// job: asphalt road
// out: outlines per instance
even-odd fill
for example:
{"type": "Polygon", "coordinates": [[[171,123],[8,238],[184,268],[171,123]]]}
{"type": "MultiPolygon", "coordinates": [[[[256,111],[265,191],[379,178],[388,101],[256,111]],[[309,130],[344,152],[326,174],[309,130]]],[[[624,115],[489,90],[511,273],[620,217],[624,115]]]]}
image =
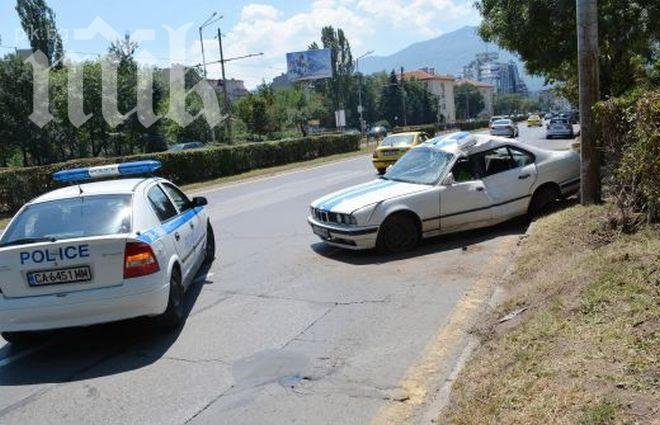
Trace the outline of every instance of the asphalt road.
{"type": "MultiPolygon", "coordinates": [[[[462,337],[475,313],[486,307],[495,280],[505,272],[511,249],[525,228],[519,221],[477,231],[425,241],[420,248],[404,256],[382,257],[370,252],[348,252],[328,247],[311,234],[305,219],[309,202],[325,193],[375,178],[368,156],[205,191],[218,241],[219,258],[188,294],[189,318],[180,332],[164,333],[153,328],[147,319],[54,333],[30,349],[16,349],[0,339],[0,424],[150,423],[179,424],[345,423],[352,424],[406,422],[421,418],[433,406],[467,342],[462,337]]],[[[521,138],[537,145],[566,149],[568,142],[542,140],[543,130],[521,126],[521,138]]]]}

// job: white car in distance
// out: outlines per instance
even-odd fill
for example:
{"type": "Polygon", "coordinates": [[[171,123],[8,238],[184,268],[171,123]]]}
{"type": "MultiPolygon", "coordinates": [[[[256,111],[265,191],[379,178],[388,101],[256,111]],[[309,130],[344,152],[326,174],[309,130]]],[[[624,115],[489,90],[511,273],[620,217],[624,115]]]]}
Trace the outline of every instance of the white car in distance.
{"type": "Polygon", "coordinates": [[[201,266],[213,260],[215,251],[214,233],[205,210],[206,199],[201,197],[190,199],[170,181],[155,177],[135,177],[141,174],[151,174],[161,167],[158,161],[142,161],[112,165],[63,171],[53,174],[54,180],[73,184],[45,194],[24,205],[11,221],[0,239],[0,330],[4,339],[10,342],[29,341],[32,331],[84,326],[145,316],[158,317],[163,324],[174,327],[184,320],[184,294],[201,266]],[[124,178],[92,182],[97,178],[124,178]]]}
{"type": "Polygon", "coordinates": [[[308,219],[312,231],[324,241],[334,246],[351,249],[368,249],[376,247],[383,252],[399,252],[413,249],[422,238],[493,225],[521,215],[537,213],[559,198],[576,193],[579,187],[579,156],[573,151],[553,151],[536,148],[510,139],[462,132],[434,139],[409,151],[379,179],[330,194],[311,203],[308,219]]]}

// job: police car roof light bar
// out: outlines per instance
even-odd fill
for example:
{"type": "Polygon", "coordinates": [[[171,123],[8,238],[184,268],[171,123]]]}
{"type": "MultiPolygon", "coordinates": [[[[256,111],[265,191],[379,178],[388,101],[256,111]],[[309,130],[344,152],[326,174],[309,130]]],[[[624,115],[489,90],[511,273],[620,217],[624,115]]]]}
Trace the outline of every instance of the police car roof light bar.
{"type": "Polygon", "coordinates": [[[123,176],[136,175],[152,174],[162,167],[162,162],[153,160],[148,160],[144,161],[139,161],[93,167],[64,170],[52,174],[53,180],[60,182],[79,182],[98,179],[123,176]]]}

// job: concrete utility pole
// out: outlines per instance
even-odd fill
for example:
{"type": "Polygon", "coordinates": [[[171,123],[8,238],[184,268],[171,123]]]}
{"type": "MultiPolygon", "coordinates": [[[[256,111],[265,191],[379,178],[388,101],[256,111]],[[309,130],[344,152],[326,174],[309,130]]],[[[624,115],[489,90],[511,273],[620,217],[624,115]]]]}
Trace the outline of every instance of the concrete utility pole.
{"type": "Polygon", "coordinates": [[[600,161],[595,134],[595,126],[592,107],[599,99],[599,72],[598,49],[598,21],[597,0],[577,0],[578,63],[579,77],[579,104],[581,123],[581,205],[588,205],[600,202],[601,198],[600,177],[600,161]]]}
{"type": "Polygon", "coordinates": [[[226,132],[229,144],[232,144],[232,137],[231,114],[231,107],[229,101],[227,84],[225,68],[225,63],[223,51],[222,36],[221,30],[222,29],[218,28],[218,36],[220,59],[221,69],[223,85],[223,94],[226,111],[226,132]]]}

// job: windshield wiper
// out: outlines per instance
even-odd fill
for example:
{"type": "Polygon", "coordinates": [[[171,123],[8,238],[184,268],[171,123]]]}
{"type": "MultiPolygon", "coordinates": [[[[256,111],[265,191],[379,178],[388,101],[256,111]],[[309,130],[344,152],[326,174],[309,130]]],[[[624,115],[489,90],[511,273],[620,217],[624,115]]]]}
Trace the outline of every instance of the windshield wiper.
{"type": "Polygon", "coordinates": [[[38,238],[24,238],[15,240],[0,244],[0,247],[15,246],[43,242],[56,242],[57,239],[52,237],[42,237],[38,238]]]}

